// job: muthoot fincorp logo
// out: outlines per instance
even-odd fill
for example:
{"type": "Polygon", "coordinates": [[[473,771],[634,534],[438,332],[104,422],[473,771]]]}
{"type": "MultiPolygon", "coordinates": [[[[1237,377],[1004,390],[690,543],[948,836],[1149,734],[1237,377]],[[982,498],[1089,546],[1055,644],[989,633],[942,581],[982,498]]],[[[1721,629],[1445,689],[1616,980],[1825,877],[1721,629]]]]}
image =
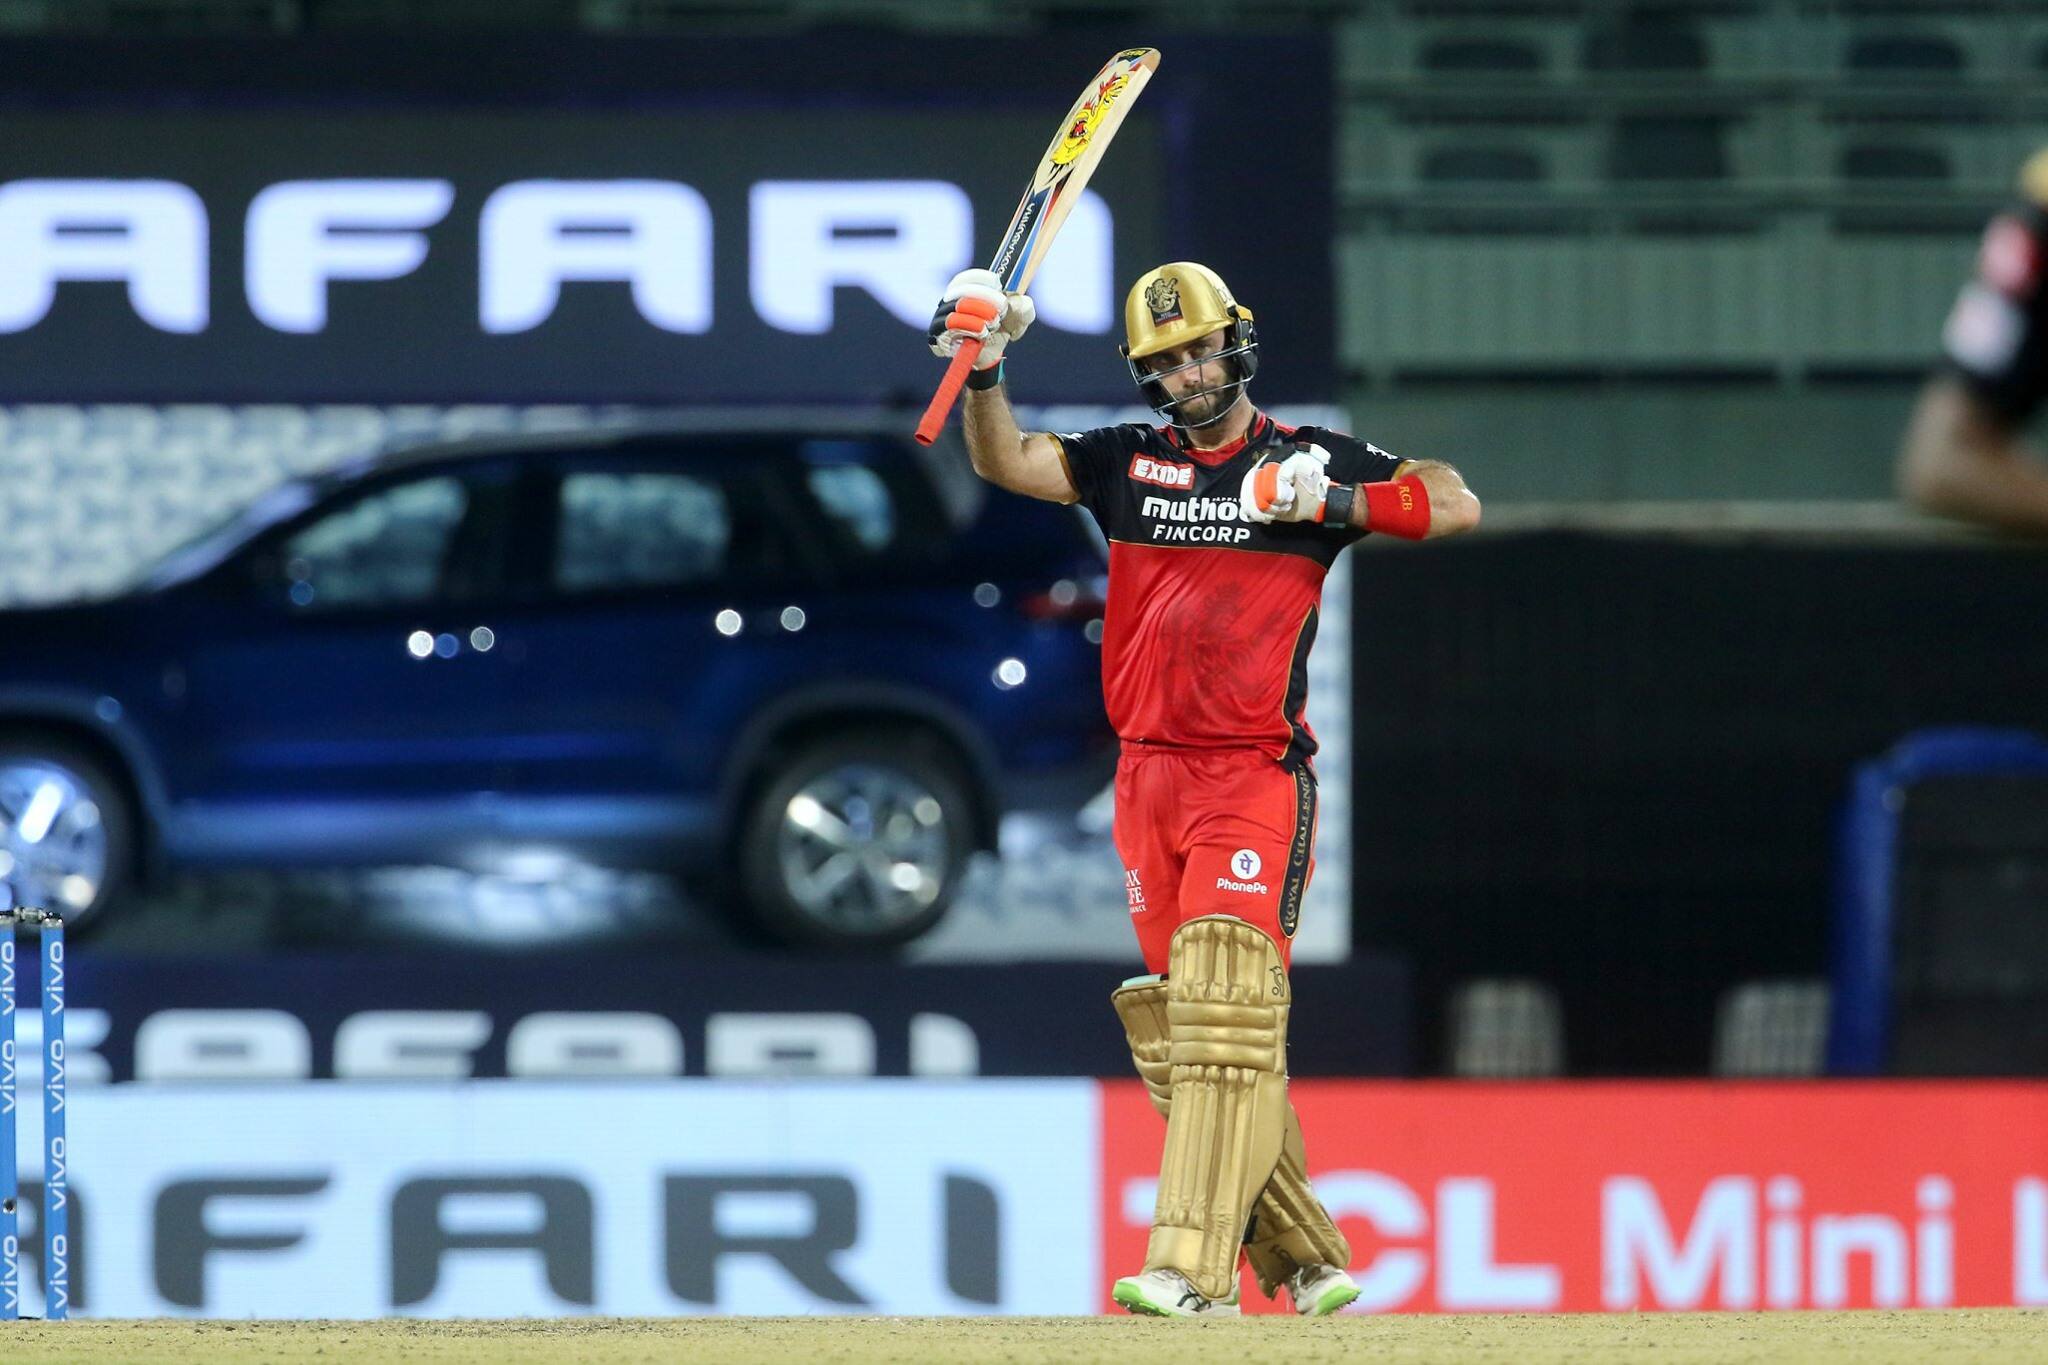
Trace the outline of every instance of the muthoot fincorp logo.
{"type": "Polygon", "coordinates": [[[1178,500],[1149,495],[1141,500],[1141,514],[1151,522],[1151,539],[1165,543],[1240,543],[1250,539],[1251,527],[1240,524],[1220,525],[1212,523],[1238,523],[1241,515],[1239,504],[1235,499],[1204,496],[1178,500]]]}

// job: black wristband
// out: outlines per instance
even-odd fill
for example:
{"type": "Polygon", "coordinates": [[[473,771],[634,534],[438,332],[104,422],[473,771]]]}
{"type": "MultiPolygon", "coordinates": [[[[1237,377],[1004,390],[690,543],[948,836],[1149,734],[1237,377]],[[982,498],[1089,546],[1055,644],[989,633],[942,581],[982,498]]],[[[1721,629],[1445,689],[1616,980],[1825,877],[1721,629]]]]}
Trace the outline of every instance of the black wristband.
{"type": "Polygon", "coordinates": [[[1357,486],[1332,483],[1327,489],[1325,495],[1322,520],[1327,524],[1349,525],[1358,490],[1357,486]]]}
{"type": "Polygon", "coordinates": [[[985,391],[998,387],[1003,381],[1004,362],[999,360],[996,365],[984,370],[972,370],[962,385],[965,389],[978,392],[985,391]]]}

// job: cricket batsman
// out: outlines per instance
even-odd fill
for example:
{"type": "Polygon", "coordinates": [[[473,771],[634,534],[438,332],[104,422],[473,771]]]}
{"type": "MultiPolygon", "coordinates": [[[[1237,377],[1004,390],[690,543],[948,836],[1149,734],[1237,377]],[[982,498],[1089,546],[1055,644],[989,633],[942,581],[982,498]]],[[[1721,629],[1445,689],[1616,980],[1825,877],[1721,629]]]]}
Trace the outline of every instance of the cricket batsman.
{"type": "Polygon", "coordinates": [[[2002,530],[2037,536],[2048,535],[2048,465],[2023,437],[2023,427],[2048,398],[2048,148],[2028,159],[2021,172],[2019,202],[1993,218],[1985,232],[1974,275],[1958,296],[1942,333],[1945,365],[1923,388],[1911,419],[1898,464],[1898,484],[1907,498],[1925,509],[2002,530]]]}
{"type": "Polygon", "coordinates": [[[1372,531],[1419,541],[1475,527],[1481,507],[1456,470],[1436,461],[1402,461],[1367,443],[1326,429],[1281,427],[1247,396],[1259,359],[1253,316],[1208,267],[1179,261],[1145,273],[1126,297],[1124,357],[1141,394],[1165,425],[1130,424],[1065,435],[1021,432],[1002,388],[1005,354],[1036,316],[1029,296],[1005,293],[990,270],[964,270],[949,283],[928,335],[935,353],[948,357],[969,337],[984,343],[964,395],[965,438],[977,474],[1012,493],[1089,508],[1111,544],[1103,665],[1108,714],[1122,742],[1115,780],[1114,838],[1147,975],[1128,981],[1112,995],[1138,1069],[1167,1124],[1154,1220],[1143,1269],[1116,1282],[1112,1297],[1132,1312],[1172,1317],[1237,1315],[1240,1255],[1270,1297],[1285,1286],[1298,1314],[1326,1316],[1356,1298],[1347,1243],[1308,1184],[1301,1128],[1286,1094],[1290,948],[1314,862],[1317,742],[1305,716],[1307,665],[1325,575],[1341,549],[1372,531]]]}

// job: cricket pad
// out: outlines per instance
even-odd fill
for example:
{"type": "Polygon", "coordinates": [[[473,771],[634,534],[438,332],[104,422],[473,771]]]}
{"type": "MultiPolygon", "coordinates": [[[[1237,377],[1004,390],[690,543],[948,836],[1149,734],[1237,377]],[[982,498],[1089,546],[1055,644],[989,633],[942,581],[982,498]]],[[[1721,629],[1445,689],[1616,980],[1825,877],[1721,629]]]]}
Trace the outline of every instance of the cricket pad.
{"type": "Polygon", "coordinates": [[[1230,916],[1204,916],[1181,925],[1170,942],[1167,999],[1170,1099],[1154,1221],[1144,1269],[1176,1269],[1207,1299],[1228,1297],[1253,1204],[1272,1176],[1285,1145],[1286,1119],[1285,1035],[1292,991],[1276,945],[1261,929],[1230,916]]]}
{"type": "MultiPolygon", "coordinates": [[[[1316,1196],[1307,1176],[1301,1125],[1290,1101],[1285,1111],[1286,1127],[1281,1154],[1272,1176],[1256,1201],[1245,1251],[1261,1289],[1270,1299],[1301,1266],[1321,1263],[1348,1269],[1352,1252],[1348,1243],[1316,1196]]],[[[1164,1118],[1171,1111],[1171,1073],[1166,981],[1162,976],[1130,981],[1112,994],[1112,1003],[1124,1025],[1133,1060],[1156,1109],[1164,1118]]]]}

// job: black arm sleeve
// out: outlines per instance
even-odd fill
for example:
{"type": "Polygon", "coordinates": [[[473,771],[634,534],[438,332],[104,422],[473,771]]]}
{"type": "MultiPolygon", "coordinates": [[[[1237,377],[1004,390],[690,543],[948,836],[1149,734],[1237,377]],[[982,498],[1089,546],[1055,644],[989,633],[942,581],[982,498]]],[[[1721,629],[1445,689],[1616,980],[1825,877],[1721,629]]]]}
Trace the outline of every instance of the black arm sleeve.
{"type": "Polygon", "coordinates": [[[1119,426],[1098,428],[1078,433],[1053,434],[1070,478],[1079,494],[1079,502],[1091,511],[1099,511],[1104,505],[1106,493],[1115,486],[1134,447],[1131,430],[1119,426]]]}
{"type": "Polygon", "coordinates": [[[1402,460],[1369,443],[1351,436],[1319,428],[1299,428],[1295,434],[1296,443],[1314,443],[1331,452],[1327,472],[1333,483],[1352,484],[1383,482],[1391,479],[1402,460]]]}
{"type": "Polygon", "coordinates": [[[1946,366],[1979,400],[2015,424],[2029,417],[2048,395],[2048,288],[2044,288],[2044,267],[2048,267],[2048,213],[2033,208],[1997,217],[1987,228],[1973,279],[1963,287],[1943,329],[1942,340],[1946,366]]]}

